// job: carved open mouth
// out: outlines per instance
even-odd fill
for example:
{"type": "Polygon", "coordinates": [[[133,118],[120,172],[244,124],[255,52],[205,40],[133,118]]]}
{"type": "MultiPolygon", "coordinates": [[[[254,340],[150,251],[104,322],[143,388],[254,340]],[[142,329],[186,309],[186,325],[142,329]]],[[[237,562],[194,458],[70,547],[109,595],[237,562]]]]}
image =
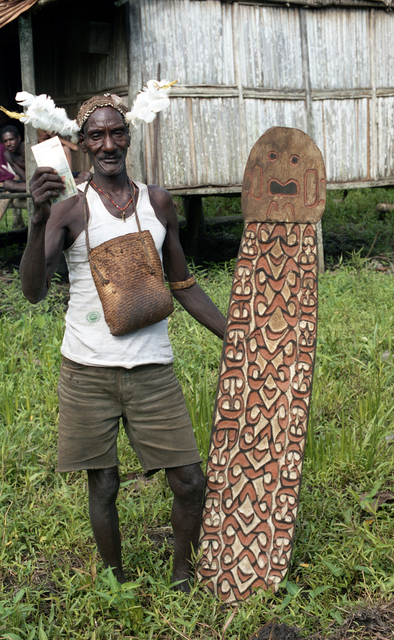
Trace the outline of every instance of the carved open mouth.
{"type": "Polygon", "coordinates": [[[289,197],[296,197],[299,193],[299,185],[298,181],[294,180],[290,180],[283,184],[278,181],[274,179],[270,179],[268,187],[268,192],[270,196],[289,197]]]}

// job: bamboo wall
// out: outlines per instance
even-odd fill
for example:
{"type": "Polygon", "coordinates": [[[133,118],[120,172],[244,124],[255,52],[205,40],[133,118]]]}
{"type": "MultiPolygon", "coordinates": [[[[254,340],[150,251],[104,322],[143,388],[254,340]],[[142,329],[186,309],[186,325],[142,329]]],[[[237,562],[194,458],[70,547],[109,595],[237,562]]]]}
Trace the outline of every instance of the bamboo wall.
{"type": "Polygon", "coordinates": [[[323,152],[331,187],[394,183],[393,136],[394,63],[394,16],[379,9],[363,8],[309,8],[261,5],[244,2],[224,3],[217,0],[140,0],[141,16],[143,82],[156,76],[159,63],[162,78],[178,79],[179,83],[172,92],[171,108],[160,115],[160,123],[145,128],[144,141],[147,180],[184,192],[215,192],[225,186],[228,191],[238,191],[249,151],[260,135],[271,126],[287,126],[299,128],[311,135],[323,152]]]}
{"type": "MultiPolygon", "coordinates": [[[[69,116],[75,118],[81,104],[93,95],[111,92],[127,97],[129,76],[128,49],[128,6],[124,5],[118,8],[114,6],[113,0],[102,0],[98,3],[91,0],[69,0],[51,3],[35,15],[33,24],[35,61],[36,85],[37,93],[47,93],[53,97],[57,105],[65,107],[69,116]],[[95,53],[100,47],[100,34],[104,34],[109,49],[104,53],[95,53]]],[[[77,170],[89,168],[89,158],[80,152],[73,153],[73,169],[77,170]]]]}
{"type": "MultiPolygon", "coordinates": [[[[377,6],[307,8],[298,4],[291,5],[211,0],[132,0],[118,9],[111,0],[100,2],[100,15],[97,3],[69,1],[52,3],[38,14],[35,23],[37,90],[51,94],[74,117],[82,101],[94,94],[112,91],[128,97],[130,104],[144,81],[158,77],[179,80],[171,95],[171,105],[155,122],[133,133],[128,165],[132,175],[181,193],[239,192],[249,151],[258,138],[270,127],[279,125],[299,128],[311,135],[323,152],[330,188],[394,183],[393,134],[394,71],[394,15],[377,6]],[[91,20],[92,14],[95,20],[112,23],[112,38],[109,53],[102,55],[81,52],[79,40],[73,36],[72,18],[91,20]],[[62,30],[51,28],[54,23],[65,25],[62,30]],[[51,65],[46,62],[51,51],[51,65]],[[62,7],[69,9],[62,15],[62,7]]],[[[88,159],[80,156],[76,168],[86,168],[88,159]]]]}

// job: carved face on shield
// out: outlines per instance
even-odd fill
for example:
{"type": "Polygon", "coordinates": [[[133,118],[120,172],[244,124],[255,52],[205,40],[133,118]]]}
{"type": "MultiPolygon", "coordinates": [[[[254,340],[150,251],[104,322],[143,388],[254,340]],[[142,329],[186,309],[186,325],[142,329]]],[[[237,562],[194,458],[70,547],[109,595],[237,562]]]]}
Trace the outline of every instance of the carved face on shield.
{"type": "Polygon", "coordinates": [[[326,179],[323,159],[320,150],[309,136],[300,130],[282,127],[273,127],[266,132],[253,147],[246,166],[242,196],[242,208],[246,222],[279,222],[316,223],[321,217],[324,211],[326,196],[326,179]]]}

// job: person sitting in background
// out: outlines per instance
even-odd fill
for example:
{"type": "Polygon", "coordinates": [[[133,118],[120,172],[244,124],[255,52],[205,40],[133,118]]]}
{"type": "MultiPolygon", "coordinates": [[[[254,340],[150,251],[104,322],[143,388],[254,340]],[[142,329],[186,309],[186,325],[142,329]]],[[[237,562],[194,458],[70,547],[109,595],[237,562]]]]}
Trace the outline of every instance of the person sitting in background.
{"type": "MultiPolygon", "coordinates": [[[[10,182],[14,180],[15,176],[11,171],[6,159],[4,146],[0,141],[0,187],[1,191],[9,191],[6,185],[10,182]]],[[[18,208],[13,208],[13,217],[12,228],[15,229],[20,228],[25,226],[21,210],[18,208]]],[[[11,203],[11,198],[10,198],[0,200],[0,220],[1,220],[11,203]]]]}
{"type": "MultiPolygon", "coordinates": [[[[8,180],[13,180],[14,176],[7,168],[7,163],[5,157],[5,152],[4,145],[0,142],[0,188],[2,191],[4,187],[4,183],[8,180]]],[[[10,203],[10,199],[0,199],[0,221],[5,213],[10,203]]]]}
{"type": "Polygon", "coordinates": [[[5,149],[5,157],[6,165],[5,169],[15,177],[3,181],[3,185],[5,189],[11,192],[26,192],[25,157],[24,144],[22,141],[18,129],[12,125],[6,125],[2,131],[2,139],[5,149]]]}
{"type": "Polygon", "coordinates": [[[26,178],[25,155],[25,145],[21,138],[19,131],[14,125],[10,124],[3,128],[3,130],[1,135],[5,149],[5,159],[7,163],[6,169],[11,173],[14,174],[14,177],[3,182],[3,186],[7,191],[16,192],[22,192],[26,191],[26,178]]]}
{"type": "Polygon", "coordinates": [[[8,180],[13,180],[14,178],[14,174],[9,170],[7,166],[7,162],[5,156],[5,150],[4,146],[0,141],[0,187],[4,187],[3,183],[8,180]]]}

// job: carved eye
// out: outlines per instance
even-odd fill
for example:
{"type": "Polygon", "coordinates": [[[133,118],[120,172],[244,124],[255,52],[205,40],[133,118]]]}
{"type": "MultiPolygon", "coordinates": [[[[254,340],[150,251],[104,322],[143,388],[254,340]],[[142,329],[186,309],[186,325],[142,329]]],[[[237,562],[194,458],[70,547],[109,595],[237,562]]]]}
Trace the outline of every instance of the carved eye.
{"type": "Polygon", "coordinates": [[[290,158],[290,164],[293,166],[297,166],[299,164],[300,160],[299,156],[296,155],[292,155],[290,158]]]}
{"type": "Polygon", "coordinates": [[[275,151],[271,151],[268,153],[268,157],[269,161],[274,162],[277,158],[277,152],[275,151]]]}

